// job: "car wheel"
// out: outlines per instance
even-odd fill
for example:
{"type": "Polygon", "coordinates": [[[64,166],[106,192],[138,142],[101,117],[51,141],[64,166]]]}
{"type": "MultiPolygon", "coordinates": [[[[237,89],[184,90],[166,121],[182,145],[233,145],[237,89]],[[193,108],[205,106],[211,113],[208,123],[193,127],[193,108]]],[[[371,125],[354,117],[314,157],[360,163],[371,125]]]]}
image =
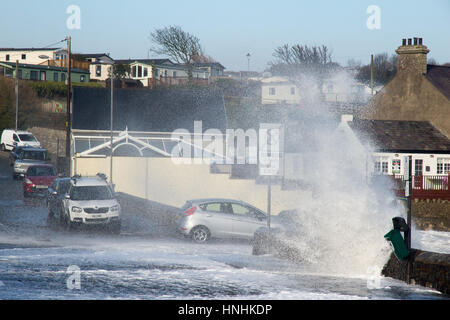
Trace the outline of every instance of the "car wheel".
{"type": "Polygon", "coordinates": [[[74,225],[73,224],[70,220],[69,216],[64,214],[63,214],[61,226],[63,230],[68,231],[74,230],[73,229],[74,225]]]}
{"type": "Polygon", "coordinates": [[[201,226],[197,226],[199,227],[196,227],[192,230],[191,235],[193,240],[198,243],[204,243],[209,240],[210,236],[210,232],[207,227],[201,226]]]}

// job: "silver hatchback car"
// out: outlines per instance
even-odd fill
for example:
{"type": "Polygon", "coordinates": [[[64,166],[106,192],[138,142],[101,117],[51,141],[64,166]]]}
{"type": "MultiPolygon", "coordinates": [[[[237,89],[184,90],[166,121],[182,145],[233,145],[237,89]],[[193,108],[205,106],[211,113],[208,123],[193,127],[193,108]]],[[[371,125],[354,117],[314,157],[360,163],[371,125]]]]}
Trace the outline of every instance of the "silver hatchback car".
{"type": "Polygon", "coordinates": [[[236,200],[212,198],[213,199],[205,199],[191,200],[187,201],[181,209],[182,215],[177,221],[179,231],[185,235],[192,237],[193,240],[200,243],[205,242],[212,237],[219,238],[235,238],[252,239],[256,230],[259,228],[267,225],[267,216],[264,212],[245,202],[236,200]]]}

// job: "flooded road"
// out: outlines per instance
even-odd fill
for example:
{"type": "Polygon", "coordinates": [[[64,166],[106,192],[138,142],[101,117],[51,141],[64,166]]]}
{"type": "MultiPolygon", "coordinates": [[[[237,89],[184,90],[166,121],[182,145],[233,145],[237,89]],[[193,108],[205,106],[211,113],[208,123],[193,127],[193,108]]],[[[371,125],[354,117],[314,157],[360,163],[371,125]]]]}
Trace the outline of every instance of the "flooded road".
{"type": "MultiPolygon", "coordinates": [[[[160,225],[151,218],[129,212],[122,212],[123,227],[120,235],[112,235],[100,232],[86,231],[61,231],[47,223],[47,208],[41,199],[22,200],[21,181],[14,181],[8,173],[2,153],[0,205],[0,299],[200,299],[283,299],[287,300],[332,299],[447,299],[438,292],[419,286],[410,286],[400,281],[371,274],[342,275],[317,273],[313,267],[282,260],[269,255],[253,257],[251,244],[247,241],[232,240],[224,241],[213,240],[206,244],[197,244],[179,235],[169,226],[160,225]]],[[[440,237],[445,246],[447,234],[432,234],[421,238],[431,241],[440,237]]]]}

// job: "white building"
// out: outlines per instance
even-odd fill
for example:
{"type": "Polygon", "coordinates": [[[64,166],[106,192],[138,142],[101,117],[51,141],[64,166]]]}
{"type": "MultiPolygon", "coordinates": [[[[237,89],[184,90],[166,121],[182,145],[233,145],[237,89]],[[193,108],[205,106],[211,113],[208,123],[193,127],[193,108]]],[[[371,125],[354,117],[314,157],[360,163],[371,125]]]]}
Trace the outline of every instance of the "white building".
{"type": "MultiPolygon", "coordinates": [[[[188,71],[185,65],[174,63],[168,59],[144,59],[134,60],[116,60],[117,63],[129,64],[131,71],[130,78],[132,79],[141,81],[144,86],[149,86],[150,80],[154,79],[166,84],[180,84],[185,82],[188,78],[188,71]]],[[[193,78],[208,81],[208,70],[196,68],[193,69],[193,78]]]]}
{"type": "Polygon", "coordinates": [[[68,53],[66,49],[58,48],[0,48],[0,61],[5,62],[15,62],[18,60],[19,63],[27,64],[31,64],[35,65],[44,64],[49,60],[63,60],[67,59],[68,53]]]}
{"type": "Polygon", "coordinates": [[[105,53],[99,54],[81,54],[85,59],[90,62],[89,70],[90,72],[90,80],[104,81],[110,77],[110,71],[111,67],[114,63],[114,61],[109,55],[105,53]]]}
{"type": "MultiPolygon", "coordinates": [[[[369,86],[357,82],[347,74],[342,73],[334,75],[330,78],[324,80],[321,87],[317,89],[317,94],[320,95],[323,101],[329,103],[365,103],[369,101],[372,96],[372,90],[369,86]]],[[[261,81],[261,94],[262,104],[266,105],[271,104],[300,104],[302,100],[302,96],[301,91],[297,84],[285,77],[277,76],[263,78],[261,81]]],[[[383,88],[379,86],[374,88],[373,93],[374,95],[383,88]]],[[[309,91],[307,94],[310,95],[309,91]]]]}
{"type": "Polygon", "coordinates": [[[262,104],[299,104],[301,100],[299,89],[297,88],[295,84],[284,77],[269,77],[261,80],[261,86],[262,90],[261,94],[262,104]]]}

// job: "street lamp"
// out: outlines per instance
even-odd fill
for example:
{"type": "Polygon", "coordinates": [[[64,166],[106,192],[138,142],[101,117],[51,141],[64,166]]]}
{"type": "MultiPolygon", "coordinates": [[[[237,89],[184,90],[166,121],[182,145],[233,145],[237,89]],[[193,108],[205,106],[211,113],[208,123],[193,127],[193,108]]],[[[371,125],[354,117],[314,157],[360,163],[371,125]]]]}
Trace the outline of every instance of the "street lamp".
{"type": "Polygon", "coordinates": [[[250,71],[250,60],[251,54],[249,53],[248,52],[246,56],[248,60],[248,71],[250,71]]]}

